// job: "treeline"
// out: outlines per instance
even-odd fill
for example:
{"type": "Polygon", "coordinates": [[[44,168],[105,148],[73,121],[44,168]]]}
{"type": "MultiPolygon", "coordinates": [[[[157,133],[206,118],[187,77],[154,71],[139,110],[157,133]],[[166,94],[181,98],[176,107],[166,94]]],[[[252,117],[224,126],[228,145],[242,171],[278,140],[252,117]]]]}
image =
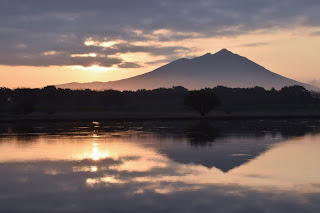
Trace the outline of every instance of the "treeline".
{"type": "MultiPolygon", "coordinates": [[[[53,86],[48,86],[41,89],[30,89],[22,88],[16,89],[0,88],[0,111],[5,112],[20,113],[27,114],[35,111],[53,114],[59,111],[95,110],[114,111],[154,112],[175,112],[188,111],[189,109],[184,105],[185,99],[190,92],[186,88],[179,86],[171,88],[162,88],[151,90],[125,91],[106,90],[104,91],[60,89],[53,86]]],[[[270,110],[279,109],[320,109],[320,93],[311,92],[300,86],[296,86],[284,87],[280,90],[273,89],[269,90],[259,87],[249,88],[230,88],[222,86],[203,89],[215,94],[218,98],[220,103],[216,110],[223,110],[227,113],[239,110],[255,110],[266,109],[270,110]]]]}

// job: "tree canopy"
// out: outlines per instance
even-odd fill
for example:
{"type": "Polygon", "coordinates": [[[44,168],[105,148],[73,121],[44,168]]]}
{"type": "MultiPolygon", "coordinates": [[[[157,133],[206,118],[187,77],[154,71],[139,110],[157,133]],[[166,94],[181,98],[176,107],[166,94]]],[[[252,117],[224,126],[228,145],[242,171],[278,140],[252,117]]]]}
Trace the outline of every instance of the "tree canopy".
{"type": "Polygon", "coordinates": [[[203,89],[199,90],[189,91],[188,94],[185,99],[184,102],[185,105],[190,107],[198,112],[203,116],[204,116],[211,111],[211,110],[220,105],[220,103],[221,103],[219,99],[213,91],[208,89],[203,89]]]}
{"type": "Polygon", "coordinates": [[[230,113],[239,110],[247,110],[306,109],[320,109],[320,92],[311,92],[300,86],[295,86],[285,87],[280,90],[273,89],[269,90],[260,87],[248,88],[230,88],[222,86],[200,90],[190,91],[180,86],[169,88],[160,88],[152,90],[125,91],[107,90],[102,91],[60,89],[53,86],[49,86],[41,89],[36,89],[20,88],[16,89],[0,88],[0,112],[13,112],[26,114],[34,112],[45,112],[49,114],[53,114],[60,111],[91,111],[89,110],[144,112],[188,112],[188,109],[193,109],[204,115],[214,108],[230,113]]]}

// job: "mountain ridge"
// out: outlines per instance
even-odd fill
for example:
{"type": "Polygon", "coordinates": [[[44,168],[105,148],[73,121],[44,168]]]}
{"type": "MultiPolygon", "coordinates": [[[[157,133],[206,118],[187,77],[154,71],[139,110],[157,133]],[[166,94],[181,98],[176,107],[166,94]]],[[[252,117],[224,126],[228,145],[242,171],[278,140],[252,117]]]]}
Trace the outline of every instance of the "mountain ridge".
{"type": "Polygon", "coordinates": [[[161,87],[183,86],[189,89],[200,89],[206,87],[214,87],[220,85],[230,87],[240,87],[242,88],[258,86],[268,89],[274,88],[279,89],[285,86],[299,85],[311,90],[318,90],[320,89],[311,85],[293,80],[272,72],[260,65],[252,61],[247,58],[234,53],[226,49],[223,49],[213,54],[207,53],[201,56],[190,59],[185,58],[181,58],[164,65],[152,71],[129,78],[115,81],[101,82],[96,81],[87,83],[71,83],[56,85],[59,88],[84,89],[104,90],[104,89],[127,90],[150,89],[155,89],[161,87]]]}

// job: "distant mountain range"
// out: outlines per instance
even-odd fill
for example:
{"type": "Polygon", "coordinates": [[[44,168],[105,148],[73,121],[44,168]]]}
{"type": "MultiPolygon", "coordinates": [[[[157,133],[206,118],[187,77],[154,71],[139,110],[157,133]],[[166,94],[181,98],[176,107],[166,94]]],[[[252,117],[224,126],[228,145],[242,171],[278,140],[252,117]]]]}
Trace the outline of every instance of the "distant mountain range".
{"type": "Polygon", "coordinates": [[[268,89],[274,88],[276,89],[280,89],[285,86],[300,85],[310,90],[320,90],[317,87],[287,78],[272,72],[246,58],[231,52],[226,49],[223,49],[214,54],[208,53],[202,56],[191,59],[182,58],[158,68],[153,71],[140,75],[122,80],[105,82],[75,83],[77,82],[58,85],[55,85],[59,88],[83,89],[87,88],[97,90],[111,89],[118,90],[128,90],[149,89],[153,89],[161,87],[183,86],[189,89],[199,89],[207,87],[211,88],[220,85],[231,87],[237,87],[244,88],[258,86],[268,89]]]}

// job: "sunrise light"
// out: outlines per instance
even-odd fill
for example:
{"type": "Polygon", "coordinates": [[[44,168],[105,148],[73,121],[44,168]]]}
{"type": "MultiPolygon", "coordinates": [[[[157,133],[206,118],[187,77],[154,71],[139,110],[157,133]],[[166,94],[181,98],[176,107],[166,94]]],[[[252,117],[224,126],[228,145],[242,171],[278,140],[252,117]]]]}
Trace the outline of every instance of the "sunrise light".
{"type": "Polygon", "coordinates": [[[175,0],[93,0],[43,1],[1,0],[0,41],[0,212],[91,212],[143,213],[156,212],[174,213],[235,212],[293,212],[320,212],[320,59],[320,1],[282,0],[175,0]]]}

